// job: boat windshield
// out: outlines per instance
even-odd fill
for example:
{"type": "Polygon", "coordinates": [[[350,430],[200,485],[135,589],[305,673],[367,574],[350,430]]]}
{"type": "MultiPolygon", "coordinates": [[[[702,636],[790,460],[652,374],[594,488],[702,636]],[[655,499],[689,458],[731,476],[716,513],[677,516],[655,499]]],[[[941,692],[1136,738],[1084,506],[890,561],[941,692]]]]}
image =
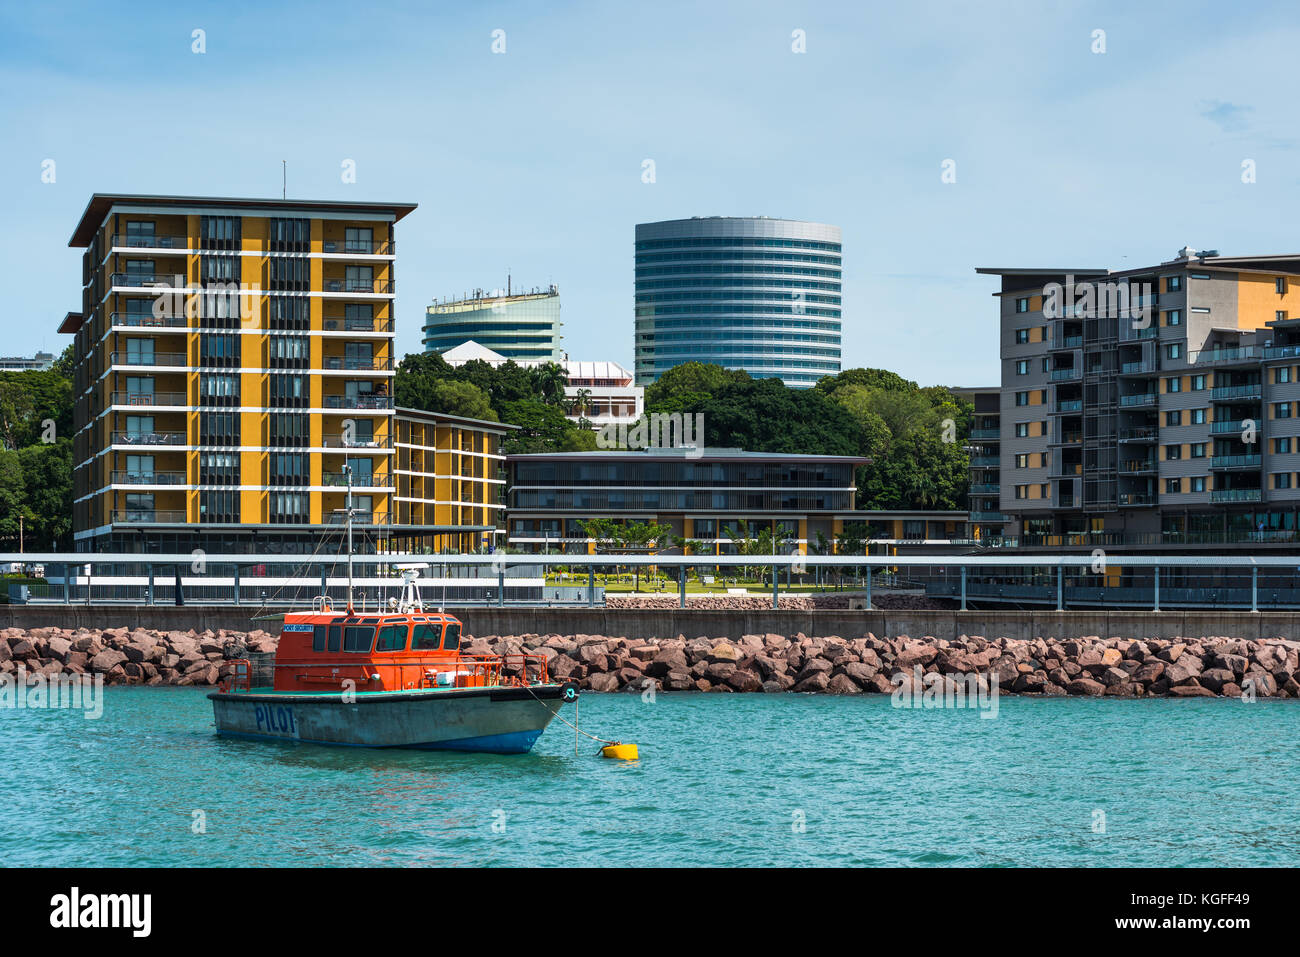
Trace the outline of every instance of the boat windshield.
{"type": "Polygon", "coordinates": [[[459,646],[460,628],[460,623],[452,622],[447,624],[445,633],[443,646],[444,650],[457,650],[459,646]]]}
{"type": "Polygon", "coordinates": [[[395,651],[403,651],[406,647],[407,626],[403,623],[385,625],[379,629],[376,645],[376,652],[395,651]]]}
{"type": "Polygon", "coordinates": [[[412,650],[436,650],[440,647],[441,628],[438,624],[415,624],[410,645],[412,650]]]}

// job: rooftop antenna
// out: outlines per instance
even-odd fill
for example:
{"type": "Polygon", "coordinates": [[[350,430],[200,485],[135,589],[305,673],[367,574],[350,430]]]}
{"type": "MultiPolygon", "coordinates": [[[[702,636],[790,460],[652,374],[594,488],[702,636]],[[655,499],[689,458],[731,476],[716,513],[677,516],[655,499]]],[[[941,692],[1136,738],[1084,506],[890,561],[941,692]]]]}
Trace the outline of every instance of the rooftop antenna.
{"type": "Polygon", "coordinates": [[[282,159],[282,199],[287,199],[287,161],[282,159]]]}
{"type": "Polygon", "coordinates": [[[347,538],[347,611],[349,615],[354,614],[353,599],[353,543],[352,534],[353,512],[352,483],[352,469],[349,463],[343,466],[347,481],[345,514],[347,538]]]}

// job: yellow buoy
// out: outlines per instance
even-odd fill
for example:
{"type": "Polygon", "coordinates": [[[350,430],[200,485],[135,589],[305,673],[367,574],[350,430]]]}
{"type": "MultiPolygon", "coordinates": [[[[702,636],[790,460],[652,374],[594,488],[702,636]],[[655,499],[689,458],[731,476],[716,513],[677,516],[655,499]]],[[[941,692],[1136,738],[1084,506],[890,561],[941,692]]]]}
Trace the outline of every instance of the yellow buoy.
{"type": "Polygon", "coordinates": [[[637,744],[626,744],[619,742],[612,743],[614,744],[605,745],[600,752],[603,757],[624,760],[639,760],[637,744]]]}

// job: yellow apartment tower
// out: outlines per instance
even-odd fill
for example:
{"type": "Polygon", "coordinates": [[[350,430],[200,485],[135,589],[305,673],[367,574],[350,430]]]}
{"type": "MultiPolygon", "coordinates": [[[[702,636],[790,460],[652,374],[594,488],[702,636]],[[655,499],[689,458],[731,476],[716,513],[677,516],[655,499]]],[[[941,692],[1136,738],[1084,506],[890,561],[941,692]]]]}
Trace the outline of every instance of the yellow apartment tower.
{"type": "Polygon", "coordinates": [[[507,428],[496,423],[448,422],[414,411],[400,430],[394,400],[394,227],[415,204],[94,194],[69,243],[84,250],[82,311],[66,315],[59,331],[75,335],[74,534],[78,550],[104,552],[313,553],[338,537],[350,472],[359,550],[390,550],[399,513],[404,512],[403,544],[427,551],[479,544],[495,527],[499,442],[507,428]],[[472,498],[463,503],[425,493],[409,494],[415,470],[397,468],[415,449],[401,450],[398,431],[414,429],[419,424],[418,446],[448,449],[442,465],[449,476],[467,469],[450,445],[471,447],[481,480],[454,483],[472,498]]]}

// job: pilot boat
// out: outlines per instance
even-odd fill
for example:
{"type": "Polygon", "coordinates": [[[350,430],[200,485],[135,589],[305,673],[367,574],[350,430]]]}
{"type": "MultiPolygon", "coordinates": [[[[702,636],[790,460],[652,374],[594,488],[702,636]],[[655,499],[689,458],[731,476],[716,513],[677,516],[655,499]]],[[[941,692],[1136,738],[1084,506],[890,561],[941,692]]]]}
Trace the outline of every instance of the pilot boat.
{"type": "Polygon", "coordinates": [[[346,609],[335,611],[327,597],[314,598],[311,612],[285,613],[270,687],[253,687],[251,661],[238,658],[231,676],[211,695],[217,734],[233,737],[376,748],[404,748],[502,753],[528,753],[563,703],[577,701],[576,685],[549,681],[545,655],[466,655],[461,648],[462,623],[452,615],[424,609],[416,582],[423,564],[398,565],[403,575],[402,596],[389,611],[357,612],[352,601],[351,485],[350,474],[347,507],[348,561],[348,597],[346,609]]]}

